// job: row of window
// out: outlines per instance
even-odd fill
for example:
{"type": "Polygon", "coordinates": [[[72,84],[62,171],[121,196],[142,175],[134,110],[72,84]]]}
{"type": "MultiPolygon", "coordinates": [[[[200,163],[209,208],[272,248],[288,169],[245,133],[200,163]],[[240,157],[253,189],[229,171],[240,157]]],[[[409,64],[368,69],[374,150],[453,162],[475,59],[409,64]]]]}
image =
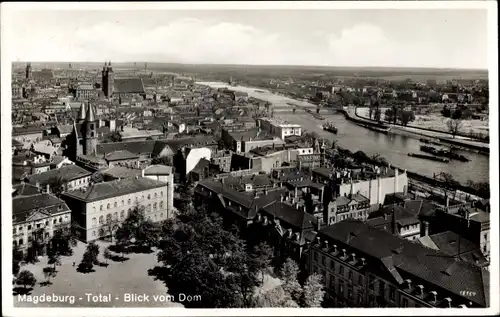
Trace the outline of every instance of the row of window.
{"type": "MultiPolygon", "coordinates": [[[[118,207],[118,202],[115,201],[113,205],[114,209],[118,207]]],[[[131,205],[132,203],[132,199],[128,199],[127,201],[127,205],[131,205]]],[[[109,203],[106,205],[106,209],[110,209],[111,207],[111,203],[109,203]]],[[[100,211],[103,211],[104,209],[104,205],[100,205],[100,211]]],[[[125,205],[125,201],[123,200],[121,200],[121,206],[123,206],[125,205]]],[[[151,194],[148,194],[147,197],[148,200],[151,200],[151,194]]],[[[154,197],[155,199],[159,196],[158,195],[157,193],[154,193],[154,197]]],[[[143,195],[142,194],[141,201],[145,200],[145,196],[143,195]]],[[[160,197],[163,197],[163,191],[160,192],[160,197]]],[[[136,197],[135,202],[139,201],[139,199],[140,198],[136,197]]],[[[94,210],[92,211],[96,212],[95,207],[93,207],[94,210]]]]}
{"type": "MultiPolygon", "coordinates": [[[[101,228],[97,230],[99,231],[93,230],[92,231],[92,237],[97,237],[97,234],[99,234],[99,237],[102,237],[106,235],[106,231],[102,228],[101,228]]],[[[151,216],[147,216],[148,221],[149,220],[153,220],[156,221],[159,219],[163,219],[164,217],[164,216],[163,212],[159,214],[159,217],[156,213],[153,218],[151,216]]],[[[94,217],[93,220],[95,219],[94,217]]]]}
{"type": "MultiPolygon", "coordinates": [[[[57,219],[54,219],[53,221],[53,225],[56,225],[57,223],[61,223],[63,222],[63,218],[62,216],[57,219]]],[[[17,231],[15,227],[13,229],[13,234],[15,234],[19,231],[20,232],[22,232],[23,228],[23,226],[19,226],[17,229],[17,231]]],[[[38,223],[37,225],[36,223],[36,229],[41,228],[42,223],[38,223]]],[[[28,225],[27,228],[28,232],[30,229],[31,231],[33,227],[32,225],[28,225]]],[[[50,225],[50,221],[45,221],[45,226],[49,226],[50,225]]],[[[68,215],[65,215],[64,218],[65,221],[68,221],[69,217],[68,215]]]]}
{"type": "MultiPolygon", "coordinates": [[[[106,222],[108,222],[112,220],[122,220],[131,212],[132,208],[129,208],[127,214],[124,209],[120,212],[120,216],[118,219],[118,212],[114,212],[113,215],[110,213],[106,215],[106,222]]],[[[147,212],[151,212],[151,206],[154,212],[158,209],[163,209],[164,207],[164,203],[165,202],[161,201],[158,203],[154,203],[153,205],[149,204],[146,207],[145,211],[147,212]]],[[[97,224],[97,218],[93,216],[92,221],[92,226],[96,226],[97,224]]],[[[99,218],[99,224],[104,224],[104,217],[102,214],[99,218]]]]}

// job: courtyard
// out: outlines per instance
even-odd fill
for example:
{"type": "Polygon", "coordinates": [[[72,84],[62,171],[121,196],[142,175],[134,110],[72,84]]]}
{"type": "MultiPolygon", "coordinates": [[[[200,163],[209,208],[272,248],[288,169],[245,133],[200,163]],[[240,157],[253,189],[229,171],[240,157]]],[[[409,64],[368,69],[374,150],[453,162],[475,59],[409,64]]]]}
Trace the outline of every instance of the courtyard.
{"type": "Polygon", "coordinates": [[[148,254],[124,254],[128,259],[122,262],[115,262],[111,260],[106,260],[103,255],[104,249],[111,244],[101,241],[97,242],[100,248],[99,260],[108,263],[109,267],[94,266],[95,271],[87,274],[77,272],[76,268],[81,260],[86,247],[81,241],[73,250],[73,255],[68,257],[61,257],[61,265],[57,266],[57,275],[51,279],[52,283],[46,286],[39,285],[46,280],[43,273],[43,268],[48,266],[46,257],[41,257],[39,263],[22,265],[21,270],[28,270],[35,275],[37,282],[32,291],[27,294],[35,298],[42,296],[68,296],[66,300],[55,302],[41,302],[36,303],[20,300],[20,296],[14,295],[14,307],[21,307],[183,307],[180,303],[172,302],[167,293],[167,289],[163,283],[148,274],[148,270],[157,265],[156,252],[148,254]],[[139,295],[132,302],[126,294],[139,295]],[[69,300],[73,296],[73,305],[69,300]],[[85,295],[91,293],[92,297],[85,295]]]}

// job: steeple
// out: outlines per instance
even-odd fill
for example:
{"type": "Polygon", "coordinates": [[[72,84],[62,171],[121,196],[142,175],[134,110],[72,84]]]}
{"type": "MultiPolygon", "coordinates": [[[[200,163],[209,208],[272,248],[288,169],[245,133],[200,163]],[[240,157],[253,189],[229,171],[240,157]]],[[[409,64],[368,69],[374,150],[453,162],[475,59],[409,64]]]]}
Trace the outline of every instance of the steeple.
{"type": "Polygon", "coordinates": [[[77,120],[80,122],[84,121],[86,117],[86,108],[84,103],[82,101],[81,106],[79,112],[79,114],[77,120]]]}
{"type": "Polygon", "coordinates": [[[91,104],[89,102],[87,109],[85,120],[88,122],[96,121],[95,120],[95,118],[93,108],[91,104]]]}

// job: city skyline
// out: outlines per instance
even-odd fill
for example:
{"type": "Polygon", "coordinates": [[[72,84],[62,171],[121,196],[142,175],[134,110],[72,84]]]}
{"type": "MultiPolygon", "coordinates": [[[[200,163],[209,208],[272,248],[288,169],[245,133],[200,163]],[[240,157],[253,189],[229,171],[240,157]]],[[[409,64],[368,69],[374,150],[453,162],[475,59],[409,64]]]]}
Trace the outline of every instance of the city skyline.
{"type": "Polygon", "coordinates": [[[398,67],[488,69],[487,10],[388,10],[287,10],[261,11],[254,10],[226,11],[222,10],[142,11],[13,11],[11,37],[16,40],[12,48],[12,61],[51,62],[101,62],[105,59],[115,62],[131,62],[136,61],[157,63],[313,66],[354,67],[398,67]],[[35,29],[28,26],[34,21],[43,27],[35,29]],[[305,24],[297,21],[314,21],[305,24]]]}

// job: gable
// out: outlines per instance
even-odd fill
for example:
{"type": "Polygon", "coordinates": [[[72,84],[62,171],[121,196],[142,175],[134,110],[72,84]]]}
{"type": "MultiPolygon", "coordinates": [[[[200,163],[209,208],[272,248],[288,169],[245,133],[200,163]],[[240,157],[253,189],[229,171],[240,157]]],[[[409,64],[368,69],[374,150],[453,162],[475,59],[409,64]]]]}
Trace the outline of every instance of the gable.
{"type": "Polygon", "coordinates": [[[38,211],[33,211],[26,219],[26,221],[35,221],[44,219],[50,216],[50,213],[46,211],[40,210],[36,210],[38,211]]]}

